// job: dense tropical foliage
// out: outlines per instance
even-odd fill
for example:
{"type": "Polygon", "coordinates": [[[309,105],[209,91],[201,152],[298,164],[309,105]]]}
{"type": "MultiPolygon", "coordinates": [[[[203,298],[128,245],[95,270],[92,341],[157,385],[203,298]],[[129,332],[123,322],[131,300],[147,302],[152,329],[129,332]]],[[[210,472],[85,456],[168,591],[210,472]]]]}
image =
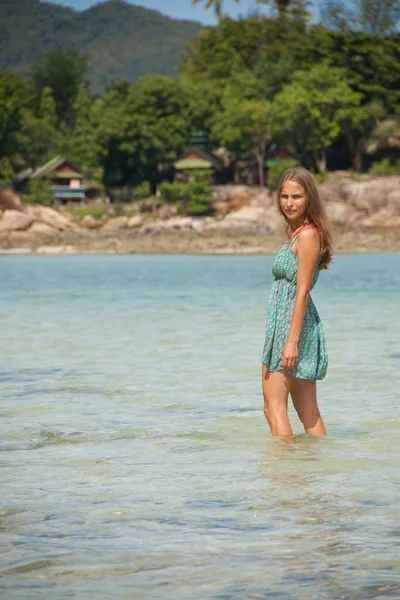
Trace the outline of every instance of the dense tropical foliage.
{"type": "MultiPolygon", "coordinates": [[[[61,153],[78,162],[90,173],[109,187],[129,189],[147,181],[153,191],[161,179],[168,179],[170,163],[182,153],[194,131],[202,131],[214,148],[223,147],[233,167],[241,161],[253,165],[260,183],[264,183],[265,168],[279,149],[287,149],[291,159],[319,171],[336,168],[368,169],[375,160],[375,171],[397,172],[400,143],[400,33],[393,32],[383,35],[358,26],[353,29],[311,23],[302,3],[294,2],[267,16],[253,15],[237,20],[224,17],[221,10],[218,26],[203,28],[182,54],[176,76],[149,75],[134,83],[118,78],[99,96],[90,92],[91,57],[75,50],[59,47],[36,60],[26,80],[9,70],[0,71],[0,181],[10,183],[15,173],[27,167],[34,167],[61,153]]],[[[207,204],[206,193],[199,188],[195,212],[207,204]]],[[[182,203],[187,202],[182,191],[182,203]]],[[[170,191],[166,185],[164,195],[170,191]]]]}

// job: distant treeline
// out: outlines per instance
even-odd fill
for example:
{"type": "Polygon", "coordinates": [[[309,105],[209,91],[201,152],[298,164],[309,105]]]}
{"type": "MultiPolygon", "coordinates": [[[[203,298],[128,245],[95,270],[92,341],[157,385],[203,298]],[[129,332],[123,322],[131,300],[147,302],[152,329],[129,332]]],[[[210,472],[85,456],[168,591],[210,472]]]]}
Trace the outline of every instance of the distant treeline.
{"type": "Polygon", "coordinates": [[[258,166],[260,182],[263,183],[264,165],[276,148],[286,148],[298,160],[312,169],[352,168],[358,172],[370,167],[371,157],[376,160],[386,157],[386,168],[395,172],[400,144],[400,34],[380,35],[360,31],[329,29],[321,25],[310,25],[302,11],[271,17],[251,16],[237,20],[221,17],[218,26],[203,28],[182,56],[177,77],[153,75],[145,77],[134,84],[121,80],[114,82],[102,96],[89,96],[87,60],[77,52],[60,48],[44,56],[34,65],[28,83],[10,71],[0,71],[0,179],[7,184],[20,169],[37,166],[57,154],[64,154],[110,186],[136,186],[146,180],[154,188],[170,162],[182,152],[194,131],[201,131],[215,147],[223,146],[233,165],[244,159],[258,166]]]}

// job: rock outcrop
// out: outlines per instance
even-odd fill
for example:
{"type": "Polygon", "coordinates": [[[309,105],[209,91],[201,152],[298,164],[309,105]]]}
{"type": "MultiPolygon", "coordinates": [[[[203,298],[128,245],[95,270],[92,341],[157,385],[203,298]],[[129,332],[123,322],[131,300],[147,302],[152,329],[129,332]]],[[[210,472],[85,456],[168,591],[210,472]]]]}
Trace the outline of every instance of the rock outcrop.
{"type": "Polygon", "coordinates": [[[6,209],[0,221],[0,232],[23,231],[28,229],[32,225],[34,221],[33,217],[26,213],[11,209],[6,209]]]}
{"type": "Polygon", "coordinates": [[[27,232],[32,235],[43,236],[47,236],[51,235],[53,236],[58,234],[59,230],[53,227],[46,223],[42,222],[34,222],[27,232]]]}
{"type": "Polygon", "coordinates": [[[0,189],[0,211],[7,210],[13,210],[22,211],[23,209],[21,200],[17,194],[10,188],[0,189]]]}
{"type": "Polygon", "coordinates": [[[127,227],[131,229],[141,227],[143,224],[143,217],[140,215],[136,215],[131,217],[130,217],[127,224],[127,227]]]}
{"type": "MultiPolygon", "coordinates": [[[[269,194],[266,189],[239,185],[228,185],[213,187],[213,202],[210,216],[179,216],[177,205],[163,204],[157,196],[133,205],[104,206],[104,216],[108,215],[108,221],[97,219],[89,213],[77,224],[76,212],[37,205],[22,205],[17,195],[9,190],[0,190],[0,251],[20,247],[37,251],[41,247],[57,247],[59,253],[71,252],[70,247],[112,252],[153,251],[154,247],[168,251],[188,251],[192,248],[201,248],[207,252],[209,238],[215,240],[213,248],[221,252],[244,250],[245,244],[236,240],[255,240],[250,244],[253,252],[256,247],[265,250],[266,240],[280,240],[283,234],[284,222],[278,208],[276,194],[269,194]],[[122,212],[122,216],[116,216],[117,210],[122,212]]],[[[355,176],[345,172],[330,173],[327,179],[320,187],[329,216],[343,242],[343,248],[354,248],[360,231],[368,235],[368,243],[358,242],[360,251],[400,248],[400,177],[385,177],[355,176]]]]}
{"type": "Polygon", "coordinates": [[[45,224],[59,231],[76,231],[80,228],[74,222],[56,210],[49,207],[38,205],[25,207],[25,213],[31,216],[34,220],[45,224]]]}
{"type": "Polygon", "coordinates": [[[89,214],[85,215],[81,222],[81,226],[86,229],[97,229],[101,227],[102,227],[103,223],[100,221],[94,218],[93,215],[89,214]]]}
{"type": "Polygon", "coordinates": [[[102,231],[107,232],[114,232],[127,228],[129,220],[127,216],[122,216],[118,217],[115,217],[108,220],[102,227],[102,231]]]}

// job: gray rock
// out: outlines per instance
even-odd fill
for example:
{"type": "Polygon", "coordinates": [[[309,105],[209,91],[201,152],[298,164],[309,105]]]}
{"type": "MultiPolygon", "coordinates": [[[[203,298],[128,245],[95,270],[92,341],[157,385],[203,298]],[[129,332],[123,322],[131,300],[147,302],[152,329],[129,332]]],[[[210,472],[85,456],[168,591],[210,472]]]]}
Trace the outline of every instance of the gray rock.
{"type": "Polygon", "coordinates": [[[36,206],[31,206],[26,208],[26,214],[29,214],[34,220],[48,225],[60,231],[74,231],[79,230],[79,227],[68,218],[52,208],[38,205],[36,206]]]}
{"type": "Polygon", "coordinates": [[[121,216],[119,217],[115,217],[108,220],[102,227],[102,231],[109,232],[113,232],[121,230],[127,228],[129,220],[127,216],[121,216]]]}
{"type": "Polygon", "coordinates": [[[15,210],[10,209],[9,211],[8,209],[4,211],[2,218],[0,222],[0,231],[3,232],[19,231],[23,231],[29,228],[32,224],[34,220],[33,217],[25,213],[15,210]]]}

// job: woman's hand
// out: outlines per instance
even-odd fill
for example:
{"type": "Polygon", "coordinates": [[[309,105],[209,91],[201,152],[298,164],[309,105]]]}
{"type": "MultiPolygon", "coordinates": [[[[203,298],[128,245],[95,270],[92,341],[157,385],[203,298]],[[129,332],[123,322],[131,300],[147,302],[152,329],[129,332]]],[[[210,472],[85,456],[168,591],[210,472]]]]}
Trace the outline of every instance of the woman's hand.
{"type": "Polygon", "coordinates": [[[298,362],[298,344],[294,342],[286,342],[282,352],[282,367],[284,371],[295,368],[298,362]]]}

